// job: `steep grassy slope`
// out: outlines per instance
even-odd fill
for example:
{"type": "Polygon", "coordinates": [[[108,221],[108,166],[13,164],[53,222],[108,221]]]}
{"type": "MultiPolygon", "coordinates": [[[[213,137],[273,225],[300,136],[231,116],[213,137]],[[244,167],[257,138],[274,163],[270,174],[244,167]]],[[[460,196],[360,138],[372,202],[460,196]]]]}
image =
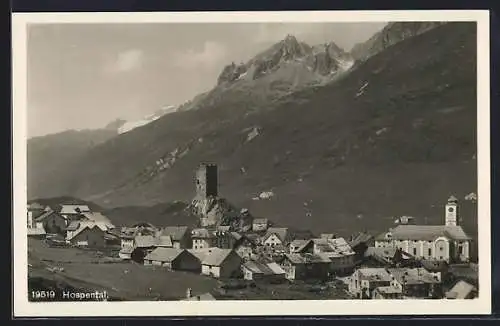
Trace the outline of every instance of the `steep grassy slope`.
{"type": "Polygon", "coordinates": [[[60,179],[60,171],[73,164],[77,165],[80,158],[87,150],[104,142],[117,135],[117,131],[111,125],[103,129],[78,131],[72,130],[44,136],[31,138],[27,142],[28,186],[28,197],[31,198],[38,195],[45,196],[46,189],[50,188],[55,184],[64,183],[64,179],[60,179]]]}
{"type": "MultiPolygon", "coordinates": [[[[200,161],[216,161],[220,168],[220,193],[237,205],[247,207],[257,216],[269,216],[274,222],[316,231],[329,231],[348,234],[356,230],[381,230],[392,224],[392,216],[402,214],[426,218],[428,223],[441,223],[444,215],[443,203],[452,192],[460,198],[476,189],[476,29],[473,23],[450,23],[398,43],[369,58],[343,79],[324,87],[312,88],[268,105],[267,110],[249,110],[248,97],[231,93],[230,98],[222,98],[215,107],[206,106],[195,111],[179,112],[115,138],[90,150],[75,166],[60,171],[61,182],[46,190],[50,192],[76,195],[109,206],[154,204],[176,200],[190,201],[194,193],[193,176],[195,168],[200,161]],[[269,200],[251,200],[257,193],[272,189],[277,196],[269,200]]],[[[463,223],[471,233],[475,232],[475,220],[472,206],[464,202],[463,223]]]]}

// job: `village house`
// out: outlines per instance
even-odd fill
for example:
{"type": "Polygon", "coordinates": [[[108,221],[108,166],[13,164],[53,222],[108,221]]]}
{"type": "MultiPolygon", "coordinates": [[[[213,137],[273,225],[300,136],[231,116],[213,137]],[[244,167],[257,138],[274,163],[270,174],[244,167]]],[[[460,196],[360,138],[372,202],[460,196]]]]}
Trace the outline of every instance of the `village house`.
{"type": "Polygon", "coordinates": [[[241,235],[237,233],[232,235],[234,237],[236,241],[233,246],[233,248],[237,253],[240,257],[242,257],[244,261],[251,259],[257,247],[257,243],[246,235],[241,235]]]}
{"type": "Polygon", "coordinates": [[[348,291],[358,299],[369,299],[373,298],[373,294],[375,289],[379,287],[387,287],[391,286],[392,277],[388,271],[384,268],[359,268],[352,274],[349,280],[348,287],[348,291]]]}
{"type": "Polygon", "coordinates": [[[296,241],[294,245],[294,252],[303,254],[307,253],[316,255],[320,254],[330,260],[330,272],[336,274],[342,274],[352,272],[355,263],[354,256],[355,258],[355,253],[345,240],[344,238],[339,237],[335,238],[329,237],[324,237],[322,238],[317,238],[304,241],[306,242],[300,241],[301,242],[296,241]],[[297,248],[295,246],[300,243],[303,244],[297,248]]]}
{"type": "Polygon", "coordinates": [[[451,197],[445,207],[445,224],[441,225],[400,225],[376,237],[375,242],[375,247],[394,247],[399,248],[417,258],[421,259],[440,260],[448,262],[468,262],[470,258],[469,248],[471,239],[464,231],[461,226],[457,225],[458,221],[458,210],[456,198],[451,197]]]}
{"type": "Polygon", "coordinates": [[[362,265],[365,267],[387,267],[406,266],[412,258],[410,255],[398,248],[371,247],[370,247],[365,251],[364,258],[362,265]]]}
{"type": "Polygon", "coordinates": [[[55,234],[59,234],[64,235],[66,227],[66,221],[64,217],[56,212],[50,209],[45,211],[40,215],[34,218],[34,223],[37,228],[43,228],[46,233],[55,234]]]}
{"type": "Polygon", "coordinates": [[[101,248],[105,247],[105,231],[100,228],[97,224],[80,222],[76,228],[74,225],[70,224],[71,227],[68,231],[66,237],[66,241],[72,245],[97,248],[101,248]]]}
{"type": "Polygon", "coordinates": [[[301,248],[302,248],[307,244],[311,242],[311,240],[298,239],[294,239],[296,240],[291,241],[289,245],[289,253],[291,254],[295,253],[299,253],[301,248]]]}
{"type": "Polygon", "coordinates": [[[288,228],[280,227],[272,227],[267,230],[266,234],[262,237],[261,241],[262,245],[270,247],[286,247],[290,241],[290,236],[288,228]]]}
{"type": "Polygon", "coordinates": [[[252,231],[257,232],[262,232],[267,230],[269,225],[268,219],[266,218],[255,218],[252,223],[252,231]]]}
{"type": "Polygon", "coordinates": [[[79,220],[83,217],[82,214],[83,213],[91,212],[90,208],[86,205],[74,205],[70,204],[70,205],[65,204],[61,206],[61,209],[59,213],[63,216],[64,216],[67,221],[68,225],[71,221],[77,220],[79,220]]]}
{"type": "Polygon", "coordinates": [[[276,282],[280,282],[285,280],[286,273],[276,262],[266,263],[262,263],[250,260],[245,262],[242,266],[243,277],[245,280],[252,281],[276,282]]]}
{"type": "Polygon", "coordinates": [[[201,270],[201,265],[199,259],[195,256],[185,249],[180,249],[160,247],[155,249],[149,253],[144,257],[144,265],[149,265],[166,267],[169,270],[190,271],[199,273],[201,270]]]}
{"type": "Polygon", "coordinates": [[[351,236],[348,242],[349,245],[355,253],[356,254],[354,258],[355,261],[359,261],[363,259],[366,251],[369,247],[373,245],[374,240],[373,236],[367,233],[363,232],[359,232],[351,236]]]}
{"type": "Polygon", "coordinates": [[[192,248],[192,244],[191,235],[187,226],[168,226],[161,230],[161,235],[165,235],[170,236],[173,246],[173,248],[181,249],[185,249],[192,248]]]}
{"type": "Polygon", "coordinates": [[[391,286],[401,289],[402,292],[405,297],[420,298],[438,298],[442,297],[441,288],[441,273],[431,273],[423,268],[389,268],[388,271],[391,275],[392,279],[391,282],[391,286]]]}
{"type": "Polygon", "coordinates": [[[134,238],[133,250],[131,254],[131,259],[142,264],[145,256],[154,250],[157,246],[158,240],[155,236],[151,235],[136,235],[134,238]]]}
{"type": "Polygon", "coordinates": [[[242,259],[235,251],[231,249],[209,248],[204,253],[203,258],[201,262],[202,270],[202,274],[210,276],[217,278],[229,278],[239,276],[242,259]]]}
{"type": "Polygon", "coordinates": [[[321,254],[316,255],[308,253],[301,254],[297,253],[292,254],[285,254],[280,266],[286,273],[286,278],[289,280],[302,280],[311,279],[326,280],[329,276],[330,266],[331,262],[329,258],[321,254]]]}
{"type": "Polygon", "coordinates": [[[191,231],[192,247],[193,249],[197,249],[210,248],[216,246],[216,236],[214,232],[209,230],[205,228],[197,228],[199,229],[194,229],[191,231]]]}
{"type": "Polygon", "coordinates": [[[465,281],[461,280],[460,280],[448,291],[447,291],[445,295],[446,299],[471,299],[476,298],[478,294],[477,289],[475,286],[465,281]]]}
{"type": "Polygon", "coordinates": [[[82,212],[82,219],[83,219],[94,222],[94,223],[103,225],[105,226],[107,230],[111,230],[115,228],[115,227],[109,218],[103,215],[102,213],[98,212],[82,212]]]}

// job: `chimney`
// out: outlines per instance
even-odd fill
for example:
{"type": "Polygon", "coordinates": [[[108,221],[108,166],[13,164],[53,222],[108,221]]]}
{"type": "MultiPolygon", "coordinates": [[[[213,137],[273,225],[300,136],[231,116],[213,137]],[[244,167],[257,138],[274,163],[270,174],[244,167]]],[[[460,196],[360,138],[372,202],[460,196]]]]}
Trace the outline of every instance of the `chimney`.
{"type": "Polygon", "coordinates": [[[192,297],[192,289],[190,288],[187,289],[186,298],[188,298],[188,299],[192,297]]]}

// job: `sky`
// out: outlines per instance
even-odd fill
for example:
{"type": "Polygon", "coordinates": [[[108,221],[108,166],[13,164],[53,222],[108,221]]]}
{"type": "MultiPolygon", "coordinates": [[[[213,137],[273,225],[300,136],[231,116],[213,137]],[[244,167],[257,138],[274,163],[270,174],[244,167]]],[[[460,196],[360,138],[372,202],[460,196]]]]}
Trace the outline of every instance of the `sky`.
{"type": "Polygon", "coordinates": [[[185,23],[71,24],[35,24],[28,27],[28,63],[28,137],[40,136],[70,129],[94,129],[103,127],[115,119],[137,120],[167,105],[178,105],[215,86],[218,76],[226,64],[244,62],[290,34],[311,45],[332,41],[347,51],[355,44],[366,40],[383,27],[386,23],[370,22],[366,23],[185,23]]]}

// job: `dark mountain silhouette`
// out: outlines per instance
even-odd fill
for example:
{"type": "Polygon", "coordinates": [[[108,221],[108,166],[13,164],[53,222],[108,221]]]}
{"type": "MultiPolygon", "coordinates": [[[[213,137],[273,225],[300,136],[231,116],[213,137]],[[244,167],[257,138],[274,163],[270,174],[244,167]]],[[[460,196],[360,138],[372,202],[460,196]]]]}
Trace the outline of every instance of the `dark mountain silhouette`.
{"type": "MultiPolygon", "coordinates": [[[[274,89],[266,78],[287,80],[277,76],[253,79],[240,88],[232,81],[236,68],[228,68],[214,90],[191,102],[192,109],[173,113],[91,148],[76,161],[60,167],[56,178],[39,174],[38,184],[28,184],[33,194],[51,196],[70,194],[109,207],[135,205],[155,205],[176,200],[189,202],[194,195],[193,177],[196,166],[202,161],[214,161],[219,163],[220,194],[239,207],[246,207],[256,216],[270,217],[276,224],[288,225],[318,233],[331,231],[341,235],[349,235],[358,230],[380,231],[393,224],[393,216],[410,215],[425,218],[427,223],[443,223],[444,203],[451,193],[461,198],[476,189],[476,28],[474,23],[447,23],[396,43],[360,62],[350,72],[331,82],[302,87],[285,96],[269,96],[261,89],[274,89]],[[272,191],[276,195],[268,199],[253,200],[262,191],[272,191]]],[[[462,210],[464,227],[474,234],[476,222],[473,203],[465,202],[462,210]]],[[[321,71],[331,64],[324,63],[318,66],[321,71]]],[[[300,48],[291,47],[299,54],[304,50],[300,48]]],[[[271,74],[289,70],[281,68],[271,74]]]]}

